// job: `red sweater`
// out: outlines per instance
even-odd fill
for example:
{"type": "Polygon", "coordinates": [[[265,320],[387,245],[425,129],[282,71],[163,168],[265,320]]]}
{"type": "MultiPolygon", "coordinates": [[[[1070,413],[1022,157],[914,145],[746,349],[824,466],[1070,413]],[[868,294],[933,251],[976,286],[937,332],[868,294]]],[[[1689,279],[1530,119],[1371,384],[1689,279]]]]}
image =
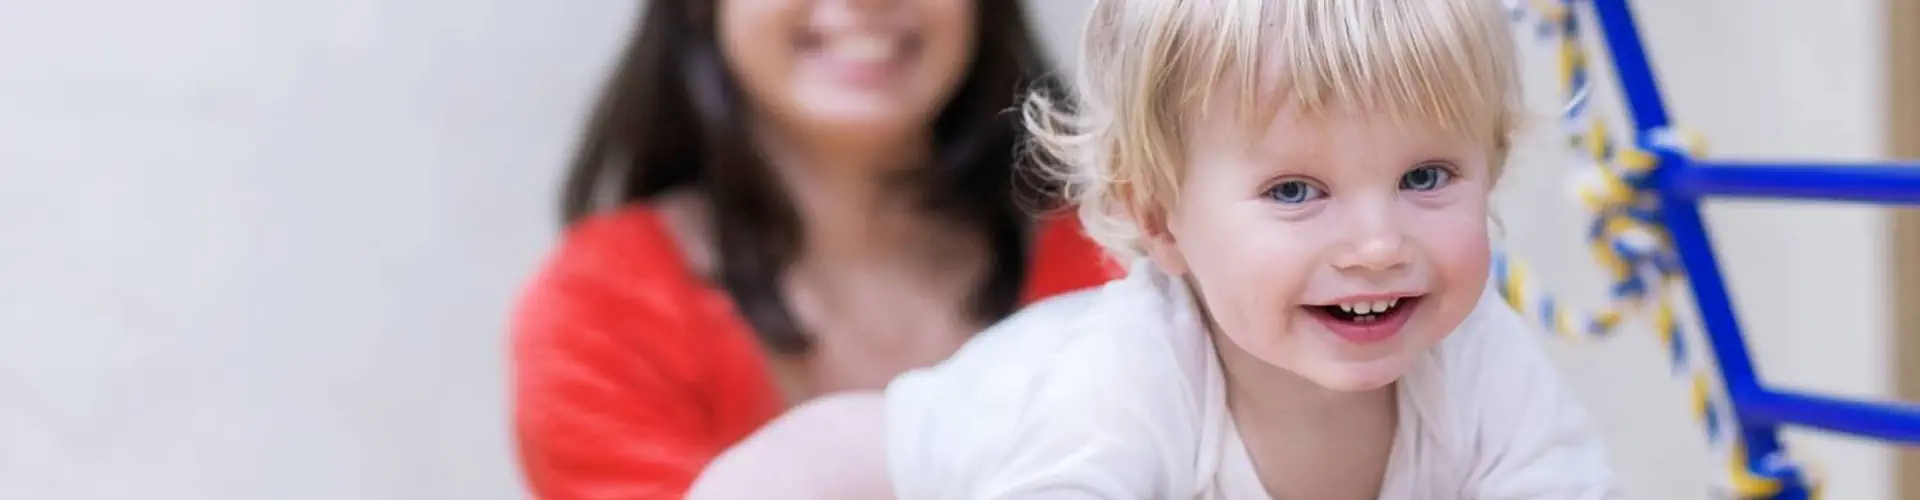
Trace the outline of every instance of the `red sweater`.
{"type": "MultiPolygon", "coordinates": [[[[784,410],[785,402],[772,377],[767,354],[726,293],[709,285],[692,270],[655,211],[637,206],[588,218],[573,227],[527,289],[512,319],[513,418],[520,462],[529,487],[538,498],[553,500],[616,499],[647,500],[679,499],[709,460],[784,410]]],[[[1116,274],[1070,217],[1047,221],[1037,238],[1023,303],[1102,283],[1116,274]]]]}

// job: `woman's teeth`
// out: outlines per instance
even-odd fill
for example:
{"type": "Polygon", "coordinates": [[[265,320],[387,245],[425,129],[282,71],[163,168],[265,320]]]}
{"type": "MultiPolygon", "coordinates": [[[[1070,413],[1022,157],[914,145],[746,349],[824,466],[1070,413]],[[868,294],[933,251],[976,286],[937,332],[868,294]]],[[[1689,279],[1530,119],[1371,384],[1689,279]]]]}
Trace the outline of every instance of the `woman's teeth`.
{"type": "Polygon", "coordinates": [[[878,36],[843,36],[830,41],[824,49],[827,55],[836,59],[859,63],[881,63],[895,58],[900,49],[900,45],[894,38],[878,36]]]}
{"type": "Polygon", "coordinates": [[[1338,307],[1344,312],[1357,315],[1365,315],[1370,314],[1383,313],[1394,307],[1399,303],[1399,298],[1386,300],[1338,304],[1338,307]]]}

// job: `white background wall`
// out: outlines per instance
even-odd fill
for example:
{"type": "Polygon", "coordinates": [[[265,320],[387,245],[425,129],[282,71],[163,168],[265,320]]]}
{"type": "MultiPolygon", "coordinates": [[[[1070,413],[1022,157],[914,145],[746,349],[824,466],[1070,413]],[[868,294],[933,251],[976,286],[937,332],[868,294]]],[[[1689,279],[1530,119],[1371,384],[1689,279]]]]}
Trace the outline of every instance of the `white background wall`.
{"type": "MultiPolygon", "coordinates": [[[[631,2],[498,0],[275,2],[239,0],[0,0],[0,498],[292,498],[519,498],[505,425],[502,321],[509,301],[552,235],[552,191],[581,109],[632,16],[631,2]]],[[[1698,1],[1640,3],[1644,29],[1678,119],[1704,131],[1720,154],[1865,158],[1883,151],[1880,1],[1782,2],[1698,1]]],[[[1774,381],[1857,396],[1888,392],[1885,245],[1879,213],[1861,209],[1749,204],[1713,207],[1710,217],[1761,367],[1774,381]]],[[[1682,393],[1667,377],[1659,346],[1642,332],[1601,347],[1554,348],[1575,388],[1592,402],[1619,455],[1621,469],[1639,498],[1700,498],[1710,470],[1682,393]]],[[[1547,271],[1545,277],[1574,298],[1596,298],[1599,283],[1579,244],[1580,220],[1562,194],[1558,152],[1542,141],[1520,160],[1501,200],[1516,248],[1547,271]]],[[[1875,446],[1832,438],[1803,440],[1834,477],[1830,498],[1889,498],[1889,456],[1875,446]]],[[[1070,40],[1087,0],[1050,0],[1037,6],[1050,40],[1070,40]]],[[[1551,69],[1542,58],[1530,74],[1550,93],[1551,69]]]]}

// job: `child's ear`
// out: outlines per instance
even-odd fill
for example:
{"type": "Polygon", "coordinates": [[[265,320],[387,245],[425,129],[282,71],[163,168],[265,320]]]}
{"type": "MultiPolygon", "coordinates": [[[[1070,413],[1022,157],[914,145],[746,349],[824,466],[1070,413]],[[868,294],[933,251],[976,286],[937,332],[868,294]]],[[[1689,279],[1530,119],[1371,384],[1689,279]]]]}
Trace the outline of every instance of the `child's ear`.
{"type": "Polygon", "coordinates": [[[1143,248],[1149,258],[1164,272],[1172,276],[1184,276],[1188,270],[1184,256],[1179,250],[1174,222],[1169,211],[1156,205],[1135,210],[1133,216],[1141,230],[1143,248]]]}

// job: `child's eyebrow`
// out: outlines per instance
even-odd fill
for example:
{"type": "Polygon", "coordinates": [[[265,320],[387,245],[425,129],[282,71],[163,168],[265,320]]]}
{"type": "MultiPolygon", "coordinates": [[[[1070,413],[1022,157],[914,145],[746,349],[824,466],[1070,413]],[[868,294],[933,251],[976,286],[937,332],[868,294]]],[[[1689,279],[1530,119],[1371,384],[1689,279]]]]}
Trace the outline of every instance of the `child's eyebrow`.
{"type": "Polygon", "coordinates": [[[1328,154],[1322,147],[1314,145],[1319,141],[1299,140],[1281,140],[1274,144],[1258,144],[1248,148],[1241,154],[1242,162],[1260,172],[1267,173],[1283,171],[1293,173],[1306,174],[1321,171],[1329,161],[1328,154]]]}

